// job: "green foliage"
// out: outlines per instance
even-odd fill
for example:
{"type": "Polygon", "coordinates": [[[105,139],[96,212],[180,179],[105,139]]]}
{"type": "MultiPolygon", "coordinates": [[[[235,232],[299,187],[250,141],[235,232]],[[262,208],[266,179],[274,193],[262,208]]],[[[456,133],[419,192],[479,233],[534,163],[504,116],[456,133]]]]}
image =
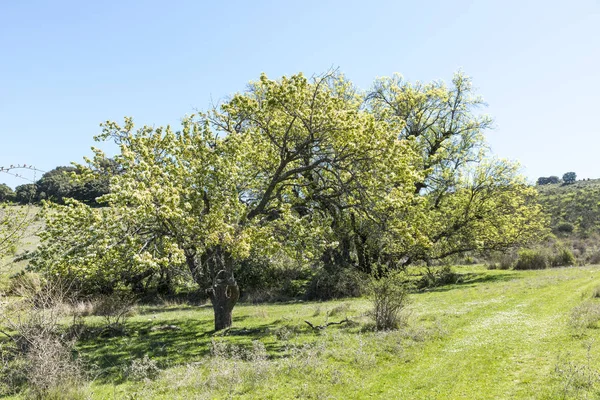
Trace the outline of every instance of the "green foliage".
{"type": "Polygon", "coordinates": [[[33,222],[35,214],[30,206],[19,206],[6,203],[0,203],[0,262],[4,257],[15,254],[16,247],[25,235],[28,228],[33,222]]]}
{"type": "Polygon", "coordinates": [[[438,268],[431,268],[430,266],[416,283],[416,287],[419,289],[431,288],[446,285],[459,283],[460,279],[459,275],[454,272],[450,266],[446,265],[438,268]]]}
{"type": "Polygon", "coordinates": [[[546,221],[537,202],[535,190],[528,186],[518,172],[518,166],[507,161],[490,158],[482,135],[492,124],[491,118],[476,111],[484,104],[481,97],[475,94],[470,78],[460,72],[454,75],[450,88],[442,82],[410,84],[398,76],[378,80],[367,97],[369,105],[378,118],[400,127],[400,139],[409,142],[421,159],[417,167],[420,177],[415,184],[415,192],[421,199],[418,217],[405,226],[399,223],[408,221],[406,217],[386,218],[391,221],[385,228],[387,240],[391,242],[391,252],[396,258],[410,261],[423,260],[440,260],[452,255],[476,251],[500,250],[534,241],[544,234],[546,221]],[[418,230],[417,240],[409,242],[393,235],[397,232],[403,232],[416,226],[418,230]]]}
{"type": "Polygon", "coordinates": [[[41,178],[36,183],[37,200],[44,200],[44,199],[63,203],[65,198],[69,196],[73,192],[80,189],[76,181],[70,175],[76,171],[76,167],[71,167],[59,166],[52,170],[43,174],[41,178]]]}
{"type": "Polygon", "coordinates": [[[552,259],[551,265],[556,267],[561,266],[572,266],[577,265],[577,261],[574,255],[569,249],[565,248],[560,248],[555,256],[552,259]]]}
{"type": "Polygon", "coordinates": [[[516,263],[514,269],[518,270],[539,269],[543,269],[548,268],[549,264],[547,256],[539,250],[527,249],[523,249],[518,252],[518,258],[516,263]]]}
{"type": "Polygon", "coordinates": [[[564,174],[562,179],[565,184],[571,184],[576,182],[576,173],[574,172],[568,172],[564,174]]]}
{"type": "Polygon", "coordinates": [[[311,279],[306,292],[305,297],[311,300],[327,300],[350,297],[358,297],[365,293],[365,284],[368,280],[369,276],[362,272],[350,267],[342,267],[334,265],[327,265],[318,269],[311,279]]]}
{"type": "Polygon", "coordinates": [[[0,202],[14,201],[15,199],[15,192],[7,185],[2,183],[1,185],[0,183],[0,202]]]}
{"type": "Polygon", "coordinates": [[[573,232],[575,229],[574,225],[568,222],[561,222],[563,223],[559,223],[555,228],[555,232],[556,231],[560,233],[568,234],[573,233],[573,232]]]}
{"type": "Polygon", "coordinates": [[[537,183],[538,187],[540,185],[557,184],[560,183],[560,179],[556,176],[552,176],[548,177],[542,177],[538,178],[537,183]]]}
{"type": "Polygon", "coordinates": [[[24,184],[16,187],[15,192],[15,199],[18,203],[23,204],[29,204],[34,202],[38,199],[36,196],[37,192],[35,184],[24,184]]]}
{"type": "Polygon", "coordinates": [[[142,292],[163,276],[165,281],[183,269],[202,289],[211,288],[227,274],[227,288],[238,288],[234,276],[237,272],[244,283],[257,285],[270,280],[279,258],[298,266],[298,275],[280,280],[286,287],[279,292],[323,298],[361,294],[360,281],[378,265],[398,270],[414,262],[440,260],[456,254],[504,249],[533,241],[545,233],[546,221],[536,200],[537,192],[526,184],[514,163],[489,157],[483,135],[493,120],[477,111],[484,101],[474,92],[470,78],[458,72],[449,87],[440,82],[410,84],[397,76],[378,80],[368,93],[360,93],[340,74],[330,73],[309,79],[300,74],[273,80],[264,75],[227,101],[208,112],[184,117],[180,131],[167,127],[136,127],[128,117],[123,124],[106,121],[97,140],[113,140],[121,151],[107,168],[107,157],[98,149],[86,165],[53,170],[42,177],[39,186],[47,196],[65,204],[44,204],[45,232],[41,234],[42,244],[32,264],[50,276],[68,277],[84,292],[109,292],[125,288],[142,292]],[[90,202],[67,198],[74,188],[101,176],[110,176],[107,193],[98,199],[102,208],[92,208],[90,202]],[[266,264],[265,277],[241,270],[245,265],[254,270],[266,264]]]}
{"type": "Polygon", "coordinates": [[[98,158],[93,168],[84,169],[80,166],[76,167],[70,166],[59,166],[48,172],[44,173],[40,179],[35,183],[37,201],[46,200],[52,201],[60,204],[64,204],[66,198],[72,198],[93,206],[98,206],[96,199],[108,193],[109,189],[109,179],[114,175],[120,173],[120,168],[114,159],[107,158],[98,158]]]}

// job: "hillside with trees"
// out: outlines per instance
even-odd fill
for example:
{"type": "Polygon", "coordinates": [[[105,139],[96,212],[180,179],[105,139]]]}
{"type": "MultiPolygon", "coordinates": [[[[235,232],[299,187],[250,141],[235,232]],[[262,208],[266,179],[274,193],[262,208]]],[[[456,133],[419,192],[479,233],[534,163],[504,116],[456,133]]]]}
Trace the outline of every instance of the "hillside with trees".
{"type": "Polygon", "coordinates": [[[539,200],[543,207],[550,217],[550,224],[554,232],[560,234],[576,234],[580,236],[588,236],[594,234],[600,234],[600,179],[582,180],[577,181],[542,185],[535,186],[540,193],[539,200]]]}

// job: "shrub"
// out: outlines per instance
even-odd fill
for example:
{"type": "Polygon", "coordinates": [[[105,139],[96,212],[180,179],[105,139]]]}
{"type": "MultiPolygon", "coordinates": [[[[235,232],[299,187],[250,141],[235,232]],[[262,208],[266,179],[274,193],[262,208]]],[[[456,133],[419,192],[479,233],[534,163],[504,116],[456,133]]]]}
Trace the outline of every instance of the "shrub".
{"type": "Polygon", "coordinates": [[[511,269],[514,265],[516,260],[516,256],[514,251],[504,251],[502,252],[493,252],[486,257],[490,261],[487,265],[487,269],[493,269],[506,270],[511,269]]]}
{"type": "Polygon", "coordinates": [[[279,255],[267,258],[263,257],[253,256],[237,263],[235,274],[237,282],[241,289],[241,297],[246,301],[258,303],[268,301],[284,301],[305,296],[311,275],[310,267],[300,265],[292,259],[279,255]]]}
{"type": "Polygon", "coordinates": [[[592,264],[600,264],[600,251],[597,251],[597,252],[590,254],[587,258],[587,263],[592,264]]]}
{"type": "Polygon", "coordinates": [[[408,292],[405,286],[405,281],[400,273],[392,273],[379,279],[373,278],[369,281],[368,291],[372,304],[372,308],[369,314],[375,323],[376,330],[385,330],[396,329],[401,324],[400,313],[408,303],[408,292]]]}
{"type": "Polygon", "coordinates": [[[106,325],[104,333],[109,335],[125,333],[125,323],[128,317],[132,315],[133,307],[135,303],[135,299],[131,294],[124,292],[115,292],[112,294],[101,297],[96,300],[94,314],[103,317],[106,325]]]}
{"type": "Polygon", "coordinates": [[[548,267],[548,261],[546,256],[539,250],[524,249],[518,252],[518,258],[514,269],[519,270],[544,269],[548,267]]]}
{"type": "Polygon", "coordinates": [[[431,287],[435,287],[444,285],[455,284],[460,281],[460,275],[454,272],[450,266],[444,266],[436,270],[428,269],[424,275],[417,281],[416,286],[418,289],[422,289],[431,287]]]}
{"type": "Polygon", "coordinates": [[[568,172],[563,175],[563,182],[566,184],[571,184],[576,182],[576,177],[577,177],[575,172],[568,172]]]}
{"type": "Polygon", "coordinates": [[[131,380],[137,381],[148,380],[152,380],[158,377],[160,370],[156,361],[151,359],[145,354],[144,357],[140,359],[134,359],[130,365],[125,368],[125,375],[131,380]]]}
{"type": "Polygon", "coordinates": [[[552,266],[558,267],[561,266],[573,266],[577,264],[576,258],[570,250],[565,248],[559,250],[558,254],[555,255],[552,260],[552,266]]]}
{"type": "Polygon", "coordinates": [[[574,225],[568,222],[561,222],[563,223],[559,223],[555,228],[555,231],[560,233],[564,233],[568,234],[573,232],[575,227],[574,226],[574,225]]]}
{"type": "Polygon", "coordinates": [[[15,393],[27,386],[33,398],[48,398],[70,387],[76,387],[83,379],[82,365],[73,357],[74,339],[66,333],[60,322],[65,316],[68,286],[56,286],[45,284],[33,293],[22,292],[25,296],[19,302],[5,303],[0,302],[0,324],[6,327],[10,333],[5,333],[12,341],[11,346],[0,350],[0,362],[5,366],[0,373],[0,394],[15,393]]]}

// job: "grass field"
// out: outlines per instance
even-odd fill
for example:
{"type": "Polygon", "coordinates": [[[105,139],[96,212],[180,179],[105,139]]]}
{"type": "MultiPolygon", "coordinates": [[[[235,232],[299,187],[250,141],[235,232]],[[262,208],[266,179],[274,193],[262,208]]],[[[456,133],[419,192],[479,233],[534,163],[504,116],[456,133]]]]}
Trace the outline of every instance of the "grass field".
{"type": "MultiPolygon", "coordinates": [[[[80,341],[77,347],[80,357],[93,372],[92,383],[83,389],[83,398],[150,399],[252,398],[367,399],[535,399],[598,398],[600,392],[600,331],[598,327],[600,300],[593,295],[600,282],[600,267],[579,267],[529,271],[484,270],[481,266],[457,267],[466,278],[464,282],[412,295],[406,325],[398,331],[376,332],[369,330],[368,301],[363,299],[318,303],[239,305],[234,309],[234,327],[227,332],[215,334],[212,330],[212,309],[208,306],[171,305],[137,307],[137,314],[127,321],[127,335],[114,337],[94,337],[80,341]],[[347,316],[353,324],[333,325],[320,332],[314,331],[303,321],[321,324],[325,321],[340,321],[347,316]]],[[[99,317],[87,317],[88,327],[101,324],[99,317]]]]}

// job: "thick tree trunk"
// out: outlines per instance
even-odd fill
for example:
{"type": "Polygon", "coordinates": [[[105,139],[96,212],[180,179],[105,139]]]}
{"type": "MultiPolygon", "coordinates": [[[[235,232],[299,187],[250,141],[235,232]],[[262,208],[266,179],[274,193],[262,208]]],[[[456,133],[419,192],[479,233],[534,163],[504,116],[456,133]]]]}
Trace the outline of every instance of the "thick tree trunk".
{"type": "Polygon", "coordinates": [[[211,286],[206,291],[213,305],[215,326],[216,331],[228,328],[232,325],[232,311],[240,296],[240,291],[233,273],[233,259],[230,253],[220,246],[216,246],[206,250],[199,258],[193,250],[186,253],[186,260],[195,281],[202,287],[206,287],[210,284],[211,286]],[[208,283],[211,278],[213,284],[208,283]]]}
{"type": "Polygon", "coordinates": [[[221,270],[209,292],[210,297],[213,307],[214,313],[215,331],[217,331],[231,327],[232,323],[232,311],[239,298],[240,294],[239,288],[234,278],[232,273],[229,273],[224,270],[221,270]]]}

